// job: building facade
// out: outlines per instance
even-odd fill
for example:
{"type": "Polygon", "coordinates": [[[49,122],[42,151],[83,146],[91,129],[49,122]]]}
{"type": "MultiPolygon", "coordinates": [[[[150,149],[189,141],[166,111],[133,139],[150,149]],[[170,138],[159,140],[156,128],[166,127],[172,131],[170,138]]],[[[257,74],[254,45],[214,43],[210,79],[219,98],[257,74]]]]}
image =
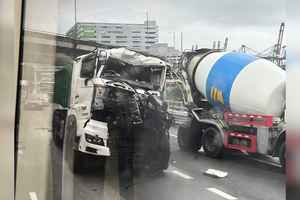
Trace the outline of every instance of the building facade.
{"type": "Polygon", "coordinates": [[[135,24],[113,23],[76,23],[65,35],[78,39],[83,40],[88,40],[95,41],[102,44],[127,47],[138,50],[145,51],[155,44],[159,42],[159,28],[155,21],[146,21],[142,24],[135,24]]]}

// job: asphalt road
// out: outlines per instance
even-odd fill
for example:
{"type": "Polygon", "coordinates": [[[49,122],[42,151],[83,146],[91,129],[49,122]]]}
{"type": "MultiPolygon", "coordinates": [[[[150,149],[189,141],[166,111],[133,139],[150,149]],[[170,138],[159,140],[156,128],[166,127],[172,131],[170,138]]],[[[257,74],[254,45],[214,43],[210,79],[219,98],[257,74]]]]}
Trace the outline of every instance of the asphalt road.
{"type": "Polygon", "coordinates": [[[175,127],[170,129],[170,136],[171,151],[170,167],[162,174],[145,174],[138,177],[127,176],[123,174],[119,174],[117,168],[118,162],[114,159],[107,160],[104,166],[105,171],[101,165],[102,161],[98,160],[90,159],[92,164],[88,166],[88,170],[80,175],[74,175],[70,170],[64,159],[64,149],[57,148],[52,142],[51,137],[50,120],[51,112],[49,107],[44,109],[33,111],[24,111],[21,117],[20,136],[20,145],[18,159],[16,198],[18,200],[108,200],[120,199],[149,200],[197,200],[201,199],[206,200],[281,200],[285,199],[285,176],[281,171],[277,162],[267,157],[255,157],[237,153],[226,153],[223,159],[215,159],[207,158],[202,151],[193,154],[180,151],[177,144],[177,132],[175,127]],[[229,173],[225,178],[216,178],[203,174],[208,169],[214,169],[229,173]]]}

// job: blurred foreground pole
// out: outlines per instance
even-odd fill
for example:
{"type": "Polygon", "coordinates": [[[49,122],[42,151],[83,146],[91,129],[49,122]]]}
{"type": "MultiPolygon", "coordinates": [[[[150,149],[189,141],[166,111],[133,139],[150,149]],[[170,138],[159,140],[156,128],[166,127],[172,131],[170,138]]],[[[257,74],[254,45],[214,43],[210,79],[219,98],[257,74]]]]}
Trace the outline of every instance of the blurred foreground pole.
{"type": "Polygon", "coordinates": [[[0,0],[0,92],[0,103],[1,107],[0,116],[0,177],[0,199],[9,200],[14,198],[14,173],[15,165],[14,153],[15,151],[14,146],[15,123],[17,88],[18,67],[19,51],[20,28],[21,22],[21,12],[22,0],[0,0]]]}

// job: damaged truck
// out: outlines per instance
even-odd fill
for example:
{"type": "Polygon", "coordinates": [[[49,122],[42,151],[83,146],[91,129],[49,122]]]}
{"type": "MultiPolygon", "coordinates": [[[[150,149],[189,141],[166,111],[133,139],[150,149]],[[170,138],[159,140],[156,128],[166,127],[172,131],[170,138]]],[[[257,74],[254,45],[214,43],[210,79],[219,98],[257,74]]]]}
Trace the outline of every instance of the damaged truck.
{"type": "Polygon", "coordinates": [[[118,155],[119,162],[122,168],[132,168],[135,172],[144,171],[162,171],[168,168],[170,152],[168,131],[171,125],[172,120],[167,111],[167,105],[164,101],[163,96],[165,85],[167,69],[169,64],[160,59],[123,48],[116,48],[112,49],[97,49],[90,53],[76,58],[73,64],[65,65],[58,68],[55,75],[54,98],[54,110],[52,123],[54,143],[59,147],[64,147],[66,153],[65,158],[71,170],[75,173],[82,172],[87,157],[93,156],[104,160],[111,156],[118,155]]]}

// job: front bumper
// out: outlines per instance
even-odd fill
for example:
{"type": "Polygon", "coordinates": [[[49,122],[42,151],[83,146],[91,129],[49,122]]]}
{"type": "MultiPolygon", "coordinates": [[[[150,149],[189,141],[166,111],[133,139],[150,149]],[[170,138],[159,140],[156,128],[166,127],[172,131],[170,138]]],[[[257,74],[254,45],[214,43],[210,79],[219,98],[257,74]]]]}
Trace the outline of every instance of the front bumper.
{"type": "Polygon", "coordinates": [[[107,123],[99,121],[91,120],[87,123],[87,124],[83,131],[83,133],[80,138],[79,142],[78,149],[80,152],[89,154],[97,156],[110,156],[110,150],[107,145],[108,133],[107,123]]]}
{"type": "Polygon", "coordinates": [[[93,144],[90,143],[86,141],[84,136],[83,135],[80,139],[78,149],[80,152],[89,154],[97,156],[110,156],[110,149],[106,146],[99,145],[93,144]]]}

